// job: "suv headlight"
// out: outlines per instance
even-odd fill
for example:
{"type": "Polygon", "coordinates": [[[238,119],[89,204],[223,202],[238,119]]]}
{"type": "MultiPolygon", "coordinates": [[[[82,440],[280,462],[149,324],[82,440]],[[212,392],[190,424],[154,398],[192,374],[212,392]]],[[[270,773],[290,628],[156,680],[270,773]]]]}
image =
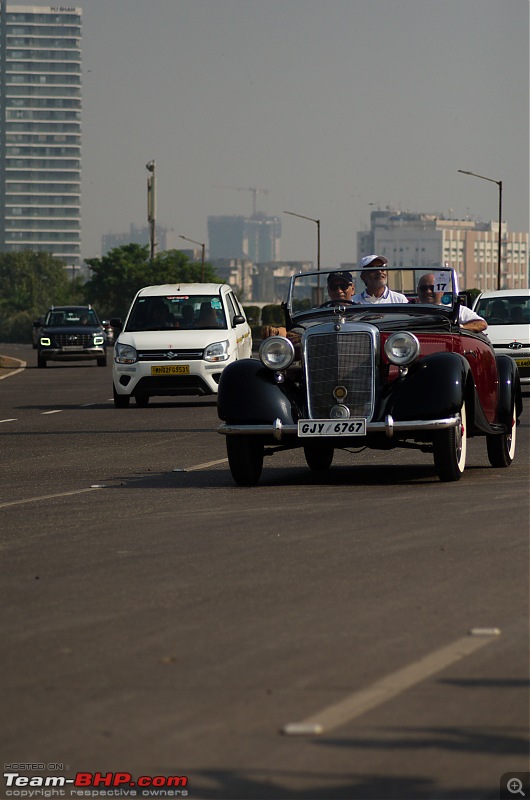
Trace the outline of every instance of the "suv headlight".
{"type": "Polygon", "coordinates": [[[136,349],[130,345],[118,343],[115,348],[115,360],[117,363],[128,364],[135,363],[138,359],[138,355],[136,349]]]}
{"type": "Polygon", "coordinates": [[[409,364],[418,357],[420,349],[420,345],[416,336],[408,332],[397,332],[389,336],[385,343],[384,348],[385,353],[389,361],[393,364],[401,366],[409,364]]]}
{"type": "Polygon", "coordinates": [[[229,340],[214,343],[206,347],[204,354],[204,360],[211,362],[221,362],[229,360],[229,340]]]}
{"type": "Polygon", "coordinates": [[[292,342],[286,338],[278,336],[274,336],[264,340],[261,345],[259,351],[259,357],[264,365],[270,369],[278,371],[286,369],[294,361],[295,351],[292,342]]]}
{"type": "Polygon", "coordinates": [[[93,339],[94,345],[98,346],[103,345],[104,341],[104,337],[100,334],[96,334],[93,339]]]}

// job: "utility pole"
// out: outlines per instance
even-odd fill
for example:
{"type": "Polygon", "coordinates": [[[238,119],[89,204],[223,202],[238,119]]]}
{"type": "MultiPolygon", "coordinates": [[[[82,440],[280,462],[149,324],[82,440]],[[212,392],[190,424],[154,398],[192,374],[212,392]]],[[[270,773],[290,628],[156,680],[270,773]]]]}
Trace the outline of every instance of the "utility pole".
{"type": "Polygon", "coordinates": [[[152,174],[147,177],[147,218],[150,229],[150,257],[152,261],[155,256],[157,243],[156,242],[156,175],[155,170],[156,164],[154,159],[146,164],[146,169],[152,174]]]}

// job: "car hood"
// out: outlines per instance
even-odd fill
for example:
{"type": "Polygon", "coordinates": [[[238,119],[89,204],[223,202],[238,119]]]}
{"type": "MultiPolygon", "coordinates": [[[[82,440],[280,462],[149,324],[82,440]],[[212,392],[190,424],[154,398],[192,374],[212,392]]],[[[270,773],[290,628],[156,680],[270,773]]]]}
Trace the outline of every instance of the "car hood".
{"type": "Polygon", "coordinates": [[[485,332],[492,343],[498,345],[507,345],[512,342],[517,341],[527,345],[530,341],[530,325],[526,324],[516,324],[512,325],[489,325],[485,332]]]}
{"type": "Polygon", "coordinates": [[[229,330],[215,329],[213,330],[179,330],[157,331],[121,332],[116,343],[131,345],[137,350],[176,349],[203,349],[213,343],[229,339],[229,330]]]}

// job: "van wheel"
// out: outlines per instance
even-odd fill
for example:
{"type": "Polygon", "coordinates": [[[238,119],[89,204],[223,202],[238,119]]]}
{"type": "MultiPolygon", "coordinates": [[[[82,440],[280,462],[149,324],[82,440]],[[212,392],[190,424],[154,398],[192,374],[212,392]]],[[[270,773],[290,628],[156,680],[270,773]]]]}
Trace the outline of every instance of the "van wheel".
{"type": "Polygon", "coordinates": [[[113,385],[113,394],[114,404],[116,408],[125,408],[129,407],[130,399],[130,395],[119,395],[113,385]]]}

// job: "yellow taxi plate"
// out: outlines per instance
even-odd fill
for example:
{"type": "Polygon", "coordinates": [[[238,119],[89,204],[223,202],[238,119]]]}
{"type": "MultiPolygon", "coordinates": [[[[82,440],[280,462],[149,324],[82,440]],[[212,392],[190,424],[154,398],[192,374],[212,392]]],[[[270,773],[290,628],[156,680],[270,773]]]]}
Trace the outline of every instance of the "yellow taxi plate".
{"type": "Polygon", "coordinates": [[[527,359],[523,359],[515,358],[515,361],[518,366],[523,367],[530,367],[530,359],[526,358],[527,359]]]}
{"type": "Polygon", "coordinates": [[[190,369],[189,365],[167,365],[162,366],[151,366],[151,375],[190,375],[190,369]]]}

